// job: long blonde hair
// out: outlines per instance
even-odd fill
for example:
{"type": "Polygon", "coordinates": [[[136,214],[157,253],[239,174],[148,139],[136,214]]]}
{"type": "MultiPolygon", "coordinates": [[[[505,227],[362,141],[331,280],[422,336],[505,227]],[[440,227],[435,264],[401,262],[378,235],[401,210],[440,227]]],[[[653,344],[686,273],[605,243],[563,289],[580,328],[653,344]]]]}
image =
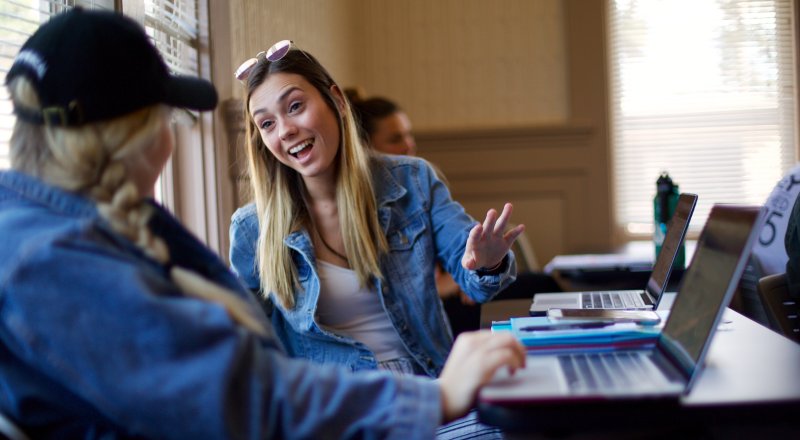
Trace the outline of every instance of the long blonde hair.
{"type": "Polygon", "coordinates": [[[264,297],[274,294],[282,305],[288,309],[295,306],[295,289],[300,288],[297,273],[289,249],[283,241],[291,232],[312,228],[308,207],[303,203],[305,187],[301,176],[295,171],[279,162],[264,144],[249,112],[249,100],[254,90],[272,74],[283,72],[301,75],[318,90],[339,122],[340,146],[335,163],[337,170],[336,190],[338,210],[346,255],[362,286],[368,286],[373,279],[381,279],[380,258],[389,248],[378,219],[376,198],[372,180],[371,165],[372,157],[369,149],[363,146],[349,104],[345,101],[341,111],[330,89],[336,84],[326,70],[310,55],[298,49],[292,49],[282,59],[272,62],[261,60],[248,77],[244,105],[244,118],[246,122],[246,152],[251,187],[255,201],[259,226],[256,264],[264,297]]]}
{"type": "MultiPolygon", "coordinates": [[[[151,208],[139,194],[137,188],[128,175],[125,161],[142,153],[154,143],[165,124],[169,123],[170,108],[162,105],[154,105],[111,120],[74,128],[32,124],[17,118],[11,138],[10,152],[12,168],[36,177],[45,182],[88,197],[95,201],[100,215],[108,221],[113,230],[136,244],[145,254],[164,265],[170,261],[169,251],[164,241],[149,229],[148,222],[153,213],[151,208]]],[[[232,318],[251,330],[260,334],[266,333],[263,324],[251,314],[250,308],[239,298],[222,287],[185,268],[173,267],[170,274],[174,282],[187,294],[221,304],[232,318]]],[[[41,108],[35,89],[25,77],[18,77],[9,84],[9,90],[15,107],[37,111],[41,108]]]]}

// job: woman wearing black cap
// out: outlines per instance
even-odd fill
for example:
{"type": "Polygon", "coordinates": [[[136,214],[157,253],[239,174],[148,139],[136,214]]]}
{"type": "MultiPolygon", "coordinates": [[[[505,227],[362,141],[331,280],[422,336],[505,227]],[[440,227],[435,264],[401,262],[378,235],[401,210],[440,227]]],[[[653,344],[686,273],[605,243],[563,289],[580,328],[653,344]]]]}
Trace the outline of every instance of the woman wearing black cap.
{"type": "Polygon", "coordinates": [[[222,262],[148,196],[171,151],[170,108],[174,106],[206,111],[214,107],[217,97],[210,82],[170,75],[142,28],[118,14],[73,10],[48,21],[24,45],[6,79],[17,117],[11,141],[12,170],[0,174],[0,409],[33,438],[66,437],[103,438],[321,438],[362,437],[431,438],[437,425],[466,413],[478,389],[503,364],[518,369],[524,362],[523,348],[512,338],[480,333],[458,340],[439,382],[418,378],[397,378],[378,372],[355,375],[333,367],[320,367],[286,357],[258,307],[222,262]]]}

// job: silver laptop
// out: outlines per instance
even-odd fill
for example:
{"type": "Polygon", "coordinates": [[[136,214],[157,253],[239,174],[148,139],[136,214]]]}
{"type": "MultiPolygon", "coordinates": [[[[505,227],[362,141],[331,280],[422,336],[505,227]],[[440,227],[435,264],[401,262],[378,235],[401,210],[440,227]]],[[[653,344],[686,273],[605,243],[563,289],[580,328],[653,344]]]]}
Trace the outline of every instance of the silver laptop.
{"type": "Polygon", "coordinates": [[[715,205],[700,236],[694,257],[684,276],[676,298],[661,334],[654,347],[639,349],[623,349],[603,352],[580,350],[561,354],[529,355],[524,369],[511,376],[503,368],[481,392],[480,401],[487,402],[523,401],[527,404],[572,401],[578,402],[634,398],[676,398],[690,390],[703,366],[703,362],[714,333],[725,309],[734,293],[748,256],[764,220],[764,208],[723,205],[715,205]]]}
{"type": "Polygon", "coordinates": [[[656,309],[663,293],[666,288],[674,261],[687,232],[689,223],[697,200],[696,194],[682,193],[679,197],[675,212],[670,220],[662,246],[644,290],[626,290],[583,292],[557,292],[535,293],[530,309],[530,315],[543,315],[549,308],[570,309],[606,309],[639,310],[656,309]]]}

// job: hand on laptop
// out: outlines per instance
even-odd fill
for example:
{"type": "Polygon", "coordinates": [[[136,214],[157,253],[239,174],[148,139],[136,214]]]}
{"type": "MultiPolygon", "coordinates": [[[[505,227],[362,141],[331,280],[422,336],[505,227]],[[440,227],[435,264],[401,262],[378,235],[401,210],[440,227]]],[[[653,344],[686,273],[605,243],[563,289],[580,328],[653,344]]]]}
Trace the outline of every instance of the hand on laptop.
{"type": "Polygon", "coordinates": [[[464,255],[462,259],[462,265],[465,269],[474,270],[481,268],[492,269],[498,267],[516,239],[524,230],[524,225],[521,224],[506,232],[505,231],[513,209],[512,203],[506,203],[499,218],[495,209],[489,210],[483,223],[475,225],[469,234],[464,255]]]}
{"type": "Polygon", "coordinates": [[[491,379],[499,368],[507,366],[512,373],[525,365],[525,349],[521,344],[511,333],[505,334],[496,334],[485,330],[476,332],[468,332],[460,334],[455,342],[439,379],[442,401],[443,421],[448,422],[464,415],[473,407],[479,389],[491,379]]]}

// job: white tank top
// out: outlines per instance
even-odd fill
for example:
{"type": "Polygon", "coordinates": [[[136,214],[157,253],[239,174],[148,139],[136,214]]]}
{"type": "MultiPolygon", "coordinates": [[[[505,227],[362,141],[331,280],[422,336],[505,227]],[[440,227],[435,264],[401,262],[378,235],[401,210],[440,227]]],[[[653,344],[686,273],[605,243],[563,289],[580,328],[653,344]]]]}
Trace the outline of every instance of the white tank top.
{"type": "Polygon", "coordinates": [[[337,266],[317,259],[320,282],[320,292],[317,308],[317,319],[321,325],[337,334],[349,337],[364,344],[372,350],[378,362],[409,356],[399,336],[381,305],[377,292],[366,288],[361,288],[355,271],[337,266]]]}

